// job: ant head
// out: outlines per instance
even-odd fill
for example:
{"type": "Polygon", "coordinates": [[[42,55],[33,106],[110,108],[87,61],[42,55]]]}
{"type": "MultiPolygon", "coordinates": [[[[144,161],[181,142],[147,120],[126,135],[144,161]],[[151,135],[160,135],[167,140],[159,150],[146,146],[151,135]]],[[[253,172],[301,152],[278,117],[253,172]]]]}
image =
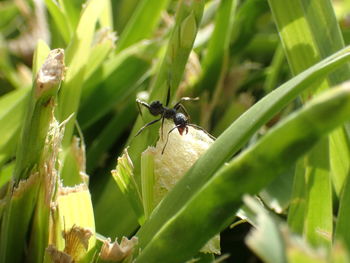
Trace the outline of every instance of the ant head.
{"type": "Polygon", "coordinates": [[[164,108],[161,102],[159,101],[153,101],[150,105],[149,110],[152,115],[156,116],[162,114],[164,110],[164,108]]]}
{"type": "Polygon", "coordinates": [[[188,118],[182,113],[179,112],[175,114],[174,119],[174,123],[178,128],[179,133],[182,135],[182,134],[185,128],[187,132],[188,118]]]}

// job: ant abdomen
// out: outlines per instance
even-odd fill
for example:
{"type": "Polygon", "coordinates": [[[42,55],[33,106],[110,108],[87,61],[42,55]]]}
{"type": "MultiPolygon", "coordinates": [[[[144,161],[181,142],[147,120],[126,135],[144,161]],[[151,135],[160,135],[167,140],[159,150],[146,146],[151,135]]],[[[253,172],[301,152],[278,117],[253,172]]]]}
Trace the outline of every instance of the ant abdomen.
{"type": "Polygon", "coordinates": [[[149,106],[149,110],[152,115],[157,116],[163,114],[164,110],[164,108],[161,102],[159,101],[153,101],[149,106]]]}

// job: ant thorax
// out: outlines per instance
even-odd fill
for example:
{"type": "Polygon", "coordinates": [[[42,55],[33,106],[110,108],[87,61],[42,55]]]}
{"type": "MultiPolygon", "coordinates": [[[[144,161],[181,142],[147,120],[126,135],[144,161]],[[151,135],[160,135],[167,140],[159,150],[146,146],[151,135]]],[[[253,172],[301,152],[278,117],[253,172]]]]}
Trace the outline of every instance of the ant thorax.
{"type": "Polygon", "coordinates": [[[175,109],[171,108],[172,109],[166,108],[164,108],[164,115],[163,113],[164,118],[169,119],[174,119],[174,118],[177,113],[175,109]]]}

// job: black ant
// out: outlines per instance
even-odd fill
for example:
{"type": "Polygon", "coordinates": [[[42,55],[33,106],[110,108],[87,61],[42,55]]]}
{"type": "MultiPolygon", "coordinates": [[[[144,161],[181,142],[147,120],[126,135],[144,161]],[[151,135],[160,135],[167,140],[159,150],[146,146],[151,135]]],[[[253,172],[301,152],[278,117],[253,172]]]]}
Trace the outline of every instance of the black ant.
{"type": "Polygon", "coordinates": [[[168,91],[166,102],[166,107],[159,101],[154,101],[149,104],[138,99],[136,101],[141,117],[142,115],[140,105],[145,106],[153,116],[160,116],[160,118],[152,121],[143,126],[137,133],[135,137],[139,135],[145,128],[161,120],[162,120],[161,129],[161,136],[163,140],[163,125],[165,119],[173,120],[175,126],[168,132],[166,142],[163,148],[162,153],[163,154],[166,146],[168,142],[169,136],[173,130],[178,129],[180,135],[183,135],[184,131],[188,134],[188,126],[195,127],[193,128],[199,129],[206,133],[209,137],[215,140],[215,138],[199,126],[189,123],[190,117],[186,109],[182,104],[182,102],[187,101],[196,101],[200,99],[198,98],[182,97],[174,106],[172,109],[167,107],[169,103],[170,97],[170,88],[168,91]],[[184,113],[178,111],[182,110],[184,113]]]}

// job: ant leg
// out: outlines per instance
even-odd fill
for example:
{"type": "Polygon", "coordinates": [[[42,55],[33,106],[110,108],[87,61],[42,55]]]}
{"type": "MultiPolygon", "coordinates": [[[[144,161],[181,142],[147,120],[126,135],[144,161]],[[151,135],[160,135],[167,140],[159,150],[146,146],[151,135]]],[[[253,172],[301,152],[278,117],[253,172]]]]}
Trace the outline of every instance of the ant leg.
{"type": "Polygon", "coordinates": [[[166,108],[168,106],[170,99],[170,91],[171,87],[170,89],[170,84],[168,80],[168,88],[166,100],[166,108]]]}
{"type": "Polygon", "coordinates": [[[138,136],[144,129],[153,124],[157,122],[163,118],[159,118],[161,119],[157,119],[150,122],[145,125],[141,128],[140,129],[134,137],[138,136]]]}
{"type": "Polygon", "coordinates": [[[185,107],[180,103],[178,103],[176,108],[174,108],[177,112],[180,108],[181,109],[188,119],[189,122],[191,122],[191,119],[189,114],[185,107]]]}
{"type": "Polygon", "coordinates": [[[165,121],[164,115],[162,115],[162,119],[161,128],[161,138],[163,142],[163,133],[164,119],[165,121]]]}
{"type": "Polygon", "coordinates": [[[192,127],[200,130],[207,134],[211,139],[215,140],[217,139],[206,131],[206,130],[199,126],[194,124],[187,124],[187,126],[191,126],[192,127]]]}
{"type": "Polygon", "coordinates": [[[149,111],[150,109],[150,108],[149,104],[138,99],[136,99],[136,101],[140,115],[142,116],[142,113],[140,105],[141,105],[145,106],[149,111]]]}
{"type": "Polygon", "coordinates": [[[160,154],[163,154],[165,149],[168,142],[169,136],[171,132],[180,126],[181,125],[177,125],[174,127],[168,132],[166,142],[162,150],[162,153],[160,154]]]}
{"type": "Polygon", "coordinates": [[[178,109],[180,104],[185,101],[198,101],[199,99],[199,97],[192,98],[188,97],[183,97],[175,104],[174,109],[178,109]]]}

